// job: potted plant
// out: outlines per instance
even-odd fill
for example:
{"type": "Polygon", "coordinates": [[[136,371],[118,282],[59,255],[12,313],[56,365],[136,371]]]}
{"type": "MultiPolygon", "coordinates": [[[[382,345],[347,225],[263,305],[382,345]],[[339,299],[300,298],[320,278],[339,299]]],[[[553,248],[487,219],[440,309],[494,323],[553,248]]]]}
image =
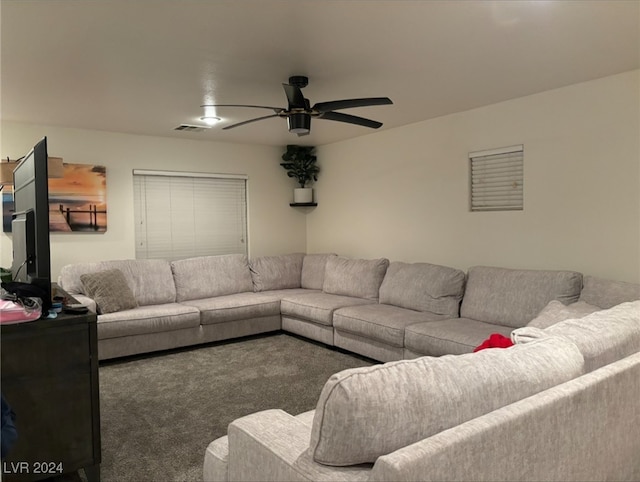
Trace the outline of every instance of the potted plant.
{"type": "Polygon", "coordinates": [[[301,187],[294,189],[294,203],[309,203],[313,202],[313,189],[306,186],[310,181],[316,181],[320,168],[316,163],[317,158],[313,152],[316,147],[312,146],[287,145],[287,150],[282,156],[283,162],[279,164],[287,171],[288,177],[295,178],[301,187]]]}

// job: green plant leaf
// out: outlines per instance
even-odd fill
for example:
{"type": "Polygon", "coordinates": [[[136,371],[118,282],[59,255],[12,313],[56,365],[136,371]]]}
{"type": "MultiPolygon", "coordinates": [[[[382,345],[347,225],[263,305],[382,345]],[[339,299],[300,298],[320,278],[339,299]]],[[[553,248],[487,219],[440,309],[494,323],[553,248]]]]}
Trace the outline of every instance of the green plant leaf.
{"type": "Polygon", "coordinates": [[[284,162],[279,164],[287,171],[288,177],[295,178],[303,189],[309,181],[317,181],[317,175],[320,171],[320,167],[316,164],[317,158],[313,153],[315,146],[309,146],[287,145],[287,150],[281,157],[284,162]]]}

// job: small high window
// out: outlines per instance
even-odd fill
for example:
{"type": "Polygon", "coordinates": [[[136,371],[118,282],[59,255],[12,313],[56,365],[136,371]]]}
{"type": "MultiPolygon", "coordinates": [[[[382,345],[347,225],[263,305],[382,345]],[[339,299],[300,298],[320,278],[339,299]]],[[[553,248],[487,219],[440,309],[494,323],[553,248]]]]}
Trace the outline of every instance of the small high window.
{"type": "Polygon", "coordinates": [[[470,211],[492,211],[523,210],[523,170],[524,150],[523,145],[507,147],[469,153],[470,171],[470,211]]]}

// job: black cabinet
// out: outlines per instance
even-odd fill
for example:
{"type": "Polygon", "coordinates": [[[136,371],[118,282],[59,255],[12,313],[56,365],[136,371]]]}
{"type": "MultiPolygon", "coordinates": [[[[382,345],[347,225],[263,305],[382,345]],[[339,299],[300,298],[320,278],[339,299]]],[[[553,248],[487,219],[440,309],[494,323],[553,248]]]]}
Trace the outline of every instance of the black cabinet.
{"type": "Polygon", "coordinates": [[[98,480],[101,457],[96,314],[60,314],[57,319],[44,320],[1,326],[1,391],[15,413],[18,436],[15,444],[2,464],[2,482],[33,481],[84,469],[89,481],[98,480]]]}

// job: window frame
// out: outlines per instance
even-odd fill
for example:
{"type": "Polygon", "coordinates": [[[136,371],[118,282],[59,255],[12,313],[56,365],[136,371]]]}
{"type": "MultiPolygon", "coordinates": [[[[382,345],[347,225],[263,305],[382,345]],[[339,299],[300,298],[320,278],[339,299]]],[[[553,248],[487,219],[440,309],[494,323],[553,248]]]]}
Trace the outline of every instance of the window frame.
{"type": "Polygon", "coordinates": [[[524,144],[468,153],[469,167],[469,212],[524,211],[524,144]]]}
{"type": "MultiPolygon", "coordinates": [[[[230,254],[248,254],[248,236],[249,232],[248,209],[248,176],[243,174],[226,174],[180,171],[169,171],[134,169],[133,174],[135,258],[140,259],[161,259],[174,260],[200,256],[230,254]],[[231,198],[225,206],[231,210],[221,209],[218,214],[224,221],[231,221],[240,227],[236,230],[231,230],[232,236],[240,235],[239,239],[226,244],[222,243],[210,249],[197,249],[203,247],[197,241],[203,238],[197,234],[198,212],[208,211],[208,200],[198,196],[197,184],[193,186],[192,210],[191,226],[187,219],[187,230],[176,229],[173,220],[184,220],[183,218],[169,217],[168,228],[170,235],[169,247],[165,248],[159,247],[149,248],[149,228],[140,226],[150,220],[147,211],[150,198],[145,191],[147,178],[168,178],[168,189],[172,179],[179,183],[185,178],[191,178],[202,187],[209,178],[213,188],[216,181],[222,181],[221,189],[226,181],[242,181],[238,186],[229,185],[229,190],[220,192],[222,200],[229,193],[233,194],[235,189],[240,197],[234,202],[231,198]],[[187,241],[182,244],[173,240],[181,237],[187,241]],[[175,236],[176,233],[181,235],[188,233],[184,236],[175,236]],[[141,248],[141,243],[145,243],[145,247],[141,248]]],[[[172,206],[171,197],[172,192],[168,192],[169,214],[172,206]]],[[[187,188],[178,184],[173,194],[187,188]]],[[[215,221],[208,226],[215,229],[215,221]]],[[[199,194],[207,193],[206,189],[199,194]]],[[[184,179],[186,184],[190,181],[184,179]]]]}

